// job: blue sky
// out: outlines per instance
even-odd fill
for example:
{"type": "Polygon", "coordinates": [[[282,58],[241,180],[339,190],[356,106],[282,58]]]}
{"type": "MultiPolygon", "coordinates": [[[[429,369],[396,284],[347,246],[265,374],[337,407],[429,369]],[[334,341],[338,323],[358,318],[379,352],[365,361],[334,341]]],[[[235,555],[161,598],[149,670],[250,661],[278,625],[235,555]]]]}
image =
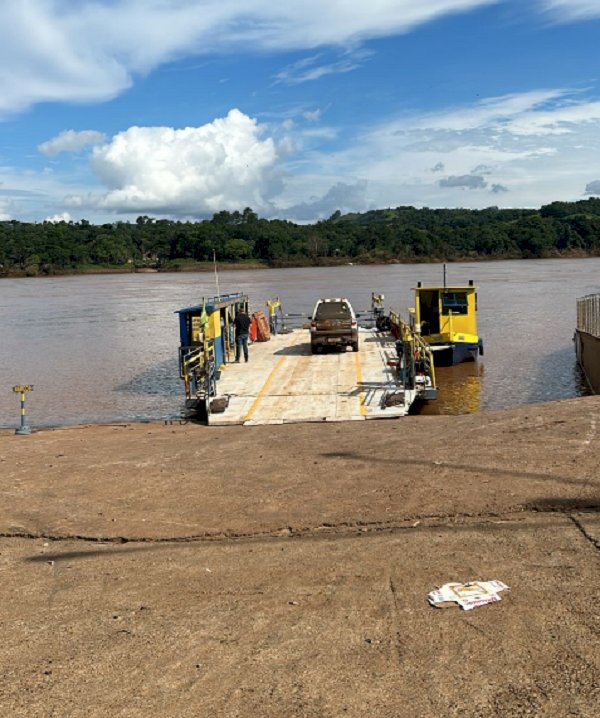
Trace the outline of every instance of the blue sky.
{"type": "Polygon", "coordinates": [[[262,217],[279,217],[304,222],[326,218],[339,208],[343,213],[403,205],[438,207],[536,207],[554,200],[576,200],[600,193],[600,0],[292,0],[280,7],[268,0],[5,0],[0,6],[0,218],[28,221],[88,219],[95,222],[133,220],[139,215],[192,219],[251,206],[262,217]]]}

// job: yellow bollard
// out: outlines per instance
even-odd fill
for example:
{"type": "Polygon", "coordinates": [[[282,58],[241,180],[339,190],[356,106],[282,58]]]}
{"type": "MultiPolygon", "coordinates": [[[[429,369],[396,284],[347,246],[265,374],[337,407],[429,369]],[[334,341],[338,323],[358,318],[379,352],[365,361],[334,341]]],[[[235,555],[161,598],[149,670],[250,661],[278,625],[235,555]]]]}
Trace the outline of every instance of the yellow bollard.
{"type": "Polygon", "coordinates": [[[20,393],[21,397],[20,417],[21,421],[20,426],[15,430],[15,434],[20,435],[31,435],[31,428],[27,423],[25,409],[25,400],[26,392],[33,390],[33,385],[17,385],[13,387],[13,392],[20,393]]]}

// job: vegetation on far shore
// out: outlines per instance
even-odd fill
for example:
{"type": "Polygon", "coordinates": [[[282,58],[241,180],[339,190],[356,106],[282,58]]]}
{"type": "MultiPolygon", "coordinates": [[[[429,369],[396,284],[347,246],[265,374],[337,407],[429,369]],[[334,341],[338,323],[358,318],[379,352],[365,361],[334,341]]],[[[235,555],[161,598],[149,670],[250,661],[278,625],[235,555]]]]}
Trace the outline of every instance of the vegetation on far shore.
{"type": "Polygon", "coordinates": [[[209,220],[186,222],[140,216],[135,223],[123,222],[95,225],[87,221],[26,223],[13,220],[0,222],[0,276],[34,276],[87,273],[146,271],[211,271],[214,253],[221,269],[333,265],[348,263],[400,263],[600,255],[600,197],[574,202],[554,202],[537,210],[488,208],[483,210],[414,208],[409,206],[344,215],[337,211],[330,218],[311,225],[298,225],[288,221],[260,219],[249,207],[242,212],[220,211],[209,220]]]}

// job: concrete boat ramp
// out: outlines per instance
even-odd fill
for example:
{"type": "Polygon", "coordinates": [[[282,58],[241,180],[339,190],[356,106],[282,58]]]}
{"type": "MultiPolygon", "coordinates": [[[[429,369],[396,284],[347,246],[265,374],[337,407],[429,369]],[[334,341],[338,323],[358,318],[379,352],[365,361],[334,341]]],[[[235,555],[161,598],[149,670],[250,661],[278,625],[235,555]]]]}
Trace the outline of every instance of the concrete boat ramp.
{"type": "Polygon", "coordinates": [[[361,329],[359,333],[359,352],[345,351],[333,348],[327,353],[312,355],[309,330],[298,329],[288,333],[272,336],[269,342],[251,344],[249,363],[229,363],[222,371],[218,386],[218,397],[228,397],[228,405],[223,413],[210,413],[208,420],[210,425],[252,425],[323,421],[344,421],[405,416],[417,395],[415,390],[404,389],[397,379],[397,371],[387,362],[397,359],[393,337],[370,329],[361,329]],[[396,400],[392,406],[385,406],[386,397],[393,394],[396,400]]]}

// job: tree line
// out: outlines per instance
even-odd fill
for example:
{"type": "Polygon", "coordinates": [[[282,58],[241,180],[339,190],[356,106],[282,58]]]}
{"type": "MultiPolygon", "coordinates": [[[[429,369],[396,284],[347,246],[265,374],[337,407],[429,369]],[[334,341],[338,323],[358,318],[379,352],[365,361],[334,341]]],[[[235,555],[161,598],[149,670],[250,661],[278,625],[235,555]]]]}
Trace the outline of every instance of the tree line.
{"type": "Polygon", "coordinates": [[[9,276],[66,273],[120,268],[132,270],[145,267],[175,270],[214,260],[231,263],[259,263],[271,266],[298,266],[342,263],[452,261],[469,259],[524,258],[600,254],[600,197],[573,202],[553,202],[537,210],[488,208],[484,210],[415,208],[408,206],[342,215],[338,210],[328,219],[313,224],[299,225],[289,221],[261,219],[250,207],[240,212],[222,211],[203,221],[179,221],[141,216],[133,223],[120,221],[96,225],[87,221],[26,223],[13,220],[0,222],[0,275],[9,276]]]}

